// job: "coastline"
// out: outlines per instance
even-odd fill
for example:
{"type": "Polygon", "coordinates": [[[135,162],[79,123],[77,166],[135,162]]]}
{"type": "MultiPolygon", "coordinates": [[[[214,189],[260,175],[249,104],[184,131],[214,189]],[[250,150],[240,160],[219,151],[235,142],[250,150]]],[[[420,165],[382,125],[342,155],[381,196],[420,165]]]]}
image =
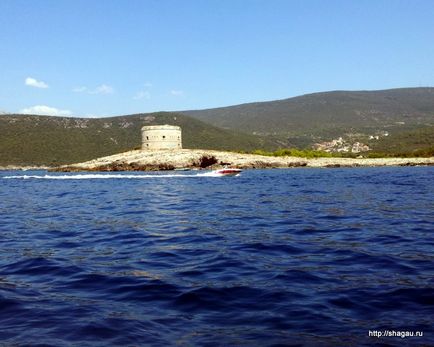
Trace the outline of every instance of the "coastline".
{"type": "Polygon", "coordinates": [[[29,165],[27,166],[11,165],[7,165],[5,166],[0,166],[0,171],[20,171],[39,170],[49,170],[54,168],[47,166],[33,166],[29,165]]]}
{"type": "Polygon", "coordinates": [[[185,169],[217,169],[225,166],[242,169],[283,168],[303,167],[320,168],[361,167],[400,166],[429,166],[434,165],[434,157],[424,158],[317,158],[310,159],[295,157],[275,157],[211,150],[181,149],[179,150],[135,150],[78,163],[51,168],[46,168],[50,171],[59,172],[98,171],[151,171],[185,169]]]}

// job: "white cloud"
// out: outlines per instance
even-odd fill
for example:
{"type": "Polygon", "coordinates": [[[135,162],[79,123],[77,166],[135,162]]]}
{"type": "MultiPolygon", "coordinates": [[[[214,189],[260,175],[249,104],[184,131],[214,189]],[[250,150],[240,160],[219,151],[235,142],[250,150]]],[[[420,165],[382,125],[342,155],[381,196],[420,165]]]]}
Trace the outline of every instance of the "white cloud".
{"type": "Polygon", "coordinates": [[[93,90],[89,91],[89,94],[112,94],[114,93],[114,89],[110,86],[105,84],[103,84],[97,87],[93,90]]]}
{"type": "Polygon", "coordinates": [[[85,118],[103,118],[108,116],[106,115],[90,114],[89,114],[86,114],[82,116],[85,118]]]}
{"type": "Polygon", "coordinates": [[[84,86],[79,86],[72,89],[73,92],[78,93],[83,93],[85,92],[89,94],[113,94],[114,92],[114,88],[109,85],[103,84],[99,86],[98,86],[94,89],[89,89],[88,87],[84,86]]]}
{"type": "Polygon", "coordinates": [[[72,89],[72,91],[78,93],[87,91],[87,87],[83,86],[79,87],[76,87],[72,89]]]}
{"type": "Polygon", "coordinates": [[[151,95],[149,91],[145,91],[144,90],[137,92],[135,96],[132,98],[136,100],[143,99],[150,99],[151,97],[151,95]]]}
{"type": "Polygon", "coordinates": [[[185,93],[181,90],[172,90],[170,91],[171,95],[176,96],[183,96],[184,94],[185,93]]]}
{"type": "Polygon", "coordinates": [[[144,88],[136,93],[134,97],[133,95],[133,99],[137,100],[144,99],[148,99],[148,101],[151,97],[151,92],[150,94],[149,90],[152,86],[152,83],[148,82],[147,82],[143,84],[144,88]]]}
{"type": "Polygon", "coordinates": [[[35,114],[40,115],[59,116],[70,116],[72,115],[72,111],[68,110],[63,110],[48,106],[44,105],[36,105],[31,107],[22,109],[18,113],[25,114],[35,114]]]}
{"type": "Polygon", "coordinates": [[[42,89],[48,88],[48,86],[45,82],[41,81],[37,81],[37,80],[31,77],[27,77],[25,80],[25,85],[34,87],[39,88],[44,88],[42,89]]]}

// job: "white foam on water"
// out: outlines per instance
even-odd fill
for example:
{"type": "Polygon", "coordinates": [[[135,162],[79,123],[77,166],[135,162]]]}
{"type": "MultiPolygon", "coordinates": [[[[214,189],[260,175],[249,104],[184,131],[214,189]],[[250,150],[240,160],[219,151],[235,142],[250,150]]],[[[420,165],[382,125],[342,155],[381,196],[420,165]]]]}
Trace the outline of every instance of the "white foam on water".
{"type": "Polygon", "coordinates": [[[5,179],[36,179],[59,180],[75,180],[98,179],[147,179],[170,178],[184,178],[207,177],[221,177],[223,175],[212,172],[205,172],[207,173],[187,174],[148,174],[142,175],[120,174],[82,174],[60,175],[22,175],[8,176],[2,177],[5,179]]]}

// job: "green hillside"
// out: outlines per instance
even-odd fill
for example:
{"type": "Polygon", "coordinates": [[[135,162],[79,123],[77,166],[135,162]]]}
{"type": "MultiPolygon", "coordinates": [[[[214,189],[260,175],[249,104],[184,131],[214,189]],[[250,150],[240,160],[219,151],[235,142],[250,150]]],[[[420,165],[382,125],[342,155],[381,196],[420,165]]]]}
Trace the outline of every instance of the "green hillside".
{"type": "Polygon", "coordinates": [[[411,88],[377,91],[359,91],[355,92],[339,91],[311,94],[283,100],[247,104],[199,111],[165,112],[93,119],[11,114],[0,114],[0,165],[58,165],[84,161],[140,147],[141,139],[140,129],[143,125],[170,124],[182,126],[183,135],[183,147],[196,148],[251,151],[256,149],[273,150],[280,148],[310,148],[313,144],[341,137],[350,142],[359,141],[369,145],[373,152],[390,154],[423,155],[432,155],[434,143],[434,88],[411,88]]]}
{"type": "Polygon", "coordinates": [[[397,132],[387,137],[383,137],[378,141],[371,141],[370,146],[374,152],[398,155],[427,156],[434,156],[434,126],[428,126],[417,128],[412,130],[397,132]]]}
{"type": "Polygon", "coordinates": [[[238,134],[234,131],[220,129],[187,116],[175,113],[159,112],[161,113],[143,114],[106,118],[72,118],[14,114],[0,115],[0,165],[58,165],[84,161],[99,157],[130,150],[139,147],[141,143],[141,127],[145,125],[166,124],[182,126],[184,148],[196,148],[234,150],[252,150],[258,148],[272,146],[258,137],[245,134],[238,134]]]}
{"type": "Polygon", "coordinates": [[[434,88],[407,88],[376,91],[338,91],[310,94],[282,100],[244,104],[227,107],[203,110],[187,111],[183,113],[222,128],[245,132],[245,133],[271,136],[289,145],[294,145],[300,147],[307,147],[316,142],[332,139],[347,134],[375,135],[385,131],[390,133],[389,141],[393,141],[394,135],[434,125],[434,88]]]}

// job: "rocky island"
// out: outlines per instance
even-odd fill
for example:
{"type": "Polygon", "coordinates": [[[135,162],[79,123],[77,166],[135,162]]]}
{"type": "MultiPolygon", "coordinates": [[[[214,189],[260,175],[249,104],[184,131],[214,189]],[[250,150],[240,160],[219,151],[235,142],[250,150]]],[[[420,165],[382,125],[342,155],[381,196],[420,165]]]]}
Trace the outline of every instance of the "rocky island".
{"type": "Polygon", "coordinates": [[[135,150],[91,160],[86,162],[62,166],[51,169],[51,171],[66,172],[89,171],[147,171],[184,169],[216,169],[226,166],[244,169],[275,168],[306,167],[365,167],[388,166],[407,166],[434,165],[434,157],[426,158],[378,158],[372,159],[362,158],[358,159],[350,158],[318,158],[310,159],[295,157],[274,157],[251,154],[245,154],[225,151],[190,149],[174,149],[172,150],[135,150]]]}

